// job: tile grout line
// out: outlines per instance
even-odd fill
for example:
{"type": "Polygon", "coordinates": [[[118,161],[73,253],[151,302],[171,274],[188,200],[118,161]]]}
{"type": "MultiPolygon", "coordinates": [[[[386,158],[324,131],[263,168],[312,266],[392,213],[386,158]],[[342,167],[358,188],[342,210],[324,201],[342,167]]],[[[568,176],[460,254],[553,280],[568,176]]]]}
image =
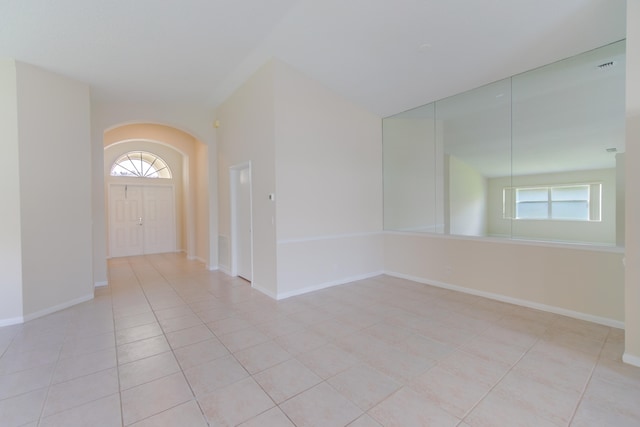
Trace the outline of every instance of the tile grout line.
{"type": "MultiPolygon", "coordinates": [[[[235,353],[230,350],[227,346],[220,338],[208,325],[208,324],[203,321],[203,323],[207,328],[221,344],[229,353],[229,355],[233,357],[236,362],[241,366],[248,375],[246,378],[250,378],[263,392],[269,399],[273,402],[274,406],[258,414],[247,420],[242,421],[241,424],[249,421],[277,407],[294,426],[296,425],[286,412],[281,409],[280,406],[258,381],[254,378],[254,374],[250,373],[247,369],[236,356],[235,353]]],[[[248,329],[250,327],[256,327],[255,324],[248,319],[245,319],[251,323],[251,325],[244,329],[248,329]]],[[[244,379],[232,383],[220,388],[221,389],[232,385],[244,380],[244,379]]],[[[313,387],[313,386],[302,391],[291,397],[292,398],[304,392],[313,387]]],[[[210,425],[209,421],[203,412],[203,415],[207,423],[210,425]]],[[[252,346],[246,348],[251,348],[259,345],[262,343],[259,343],[252,346]]],[[[196,401],[201,409],[199,400],[196,397],[196,401]]],[[[289,353],[292,359],[296,357],[289,353]]],[[[219,298],[212,294],[217,300],[219,298]]],[[[262,371],[269,369],[271,368],[266,368],[262,371]]],[[[245,350],[246,349],[241,349],[237,351],[245,350]]],[[[172,287],[173,289],[173,284],[170,284],[172,287]]],[[[285,401],[289,400],[290,398],[286,400],[285,401]]],[[[228,317],[224,318],[227,319],[228,317]]]]}
{"type": "MultiPolygon", "coordinates": [[[[68,336],[69,331],[67,329],[65,332],[65,339],[63,343],[58,352],[58,355],[56,359],[54,368],[51,374],[47,388],[46,396],[41,408],[37,423],[40,425],[43,419],[44,411],[49,400],[50,393],[53,382],[54,377],[57,370],[61,355],[63,346],[65,341],[68,336]]],[[[54,413],[50,415],[55,415],[54,413]]],[[[67,327],[68,329],[68,324],[67,327]]],[[[70,409],[72,408],[67,408],[70,409]]]]}
{"type": "Polygon", "coordinates": [[[604,347],[608,338],[611,333],[611,328],[608,328],[607,334],[604,339],[601,347],[595,362],[583,387],[580,394],[580,397],[575,405],[569,421],[568,425],[571,425],[580,406],[584,398],[587,389],[592,379],[594,373],[600,361],[604,347]]]}
{"type": "MultiPolygon", "coordinates": [[[[201,415],[207,426],[211,425],[194,390],[186,375],[186,374],[182,366],[179,362],[176,356],[174,348],[169,341],[164,330],[160,324],[160,322],[156,315],[156,311],[149,302],[152,311],[163,333],[175,360],[179,367],[183,377],[193,396],[193,399],[198,407],[201,415]]],[[[159,271],[154,264],[150,262],[153,267],[167,283],[181,300],[182,300],[189,309],[215,337],[219,340],[216,334],[211,331],[210,329],[198,315],[176,290],[174,284],[166,278],[166,276],[159,271]]],[[[146,298],[146,293],[143,288],[143,294],[144,292],[146,298]]],[[[224,347],[224,343],[221,343],[224,347]]]]}
{"type": "MultiPolygon", "coordinates": [[[[135,276],[139,286],[159,327],[162,332],[162,335],[166,341],[173,356],[176,361],[176,363],[179,367],[183,378],[192,394],[193,399],[197,404],[203,418],[209,426],[209,422],[203,412],[199,402],[196,397],[195,393],[186,377],[184,371],[178,361],[173,348],[169,342],[165,331],[162,327],[151,302],[149,300],[147,293],[141,283],[140,279],[132,265],[131,268],[135,276]]],[[[167,284],[173,288],[172,284],[167,279],[156,267],[152,262],[148,261],[149,265],[160,275],[167,284]]],[[[185,401],[177,405],[167,408],[160,412],[149,416],[134,422],[139,422],[167,411],[186,403],[185,401]]],[[[165,378],[171,374],[170,374],[160,378],[165,378]]],[[[124,411],[122,411],[122,415],[124,418],[124,411]]],[[[155,380],[144,383],[147,384],[155,380]]],[[[124,419],[123,420],[123,426],[125,426],[124,419]]]]}
{"type": "MultiPolygon", "coordinates": [[[[508,374],[512,372],[515,367],[529,352],[536,344],[542,340],[542,333],[523,353],[516,362],[512,364],[509,368],[496,382],[464,415],[461,419],[461,422],[465,422],[467,418],[478,406],[504,379],[508,374]]],[[[550,327],[550,325],[545,328],[545,333],[550,327]]]]}
{"type": "MultiPolygon", "coordinates": [[[[111,292],[112,308],[114,328],[114,339],[115,347],[116,367],[118,379],[118,392],[120,400],[120,407],[121,425],[125,427],[124,418],[124,411],[122,399],[122,394],[120,378],[120,364],[118,352],[117,334],[116,323],[113,301],[113,292],[111,292]]],[[[139,286],[140,286],[139,279],[132,266],[129,259],[127,257],[127,264],[131,270],[139,286]]],[[[146,294],[145,297],[146,300],[146,294]]]]}
{"type": "Polygon", "coordinates": [[[50,391],[53,381],[54,376],[57,369],[60,358],[60,354],[62,350],[62,346],[58,352],[58,356],[56,359],[54,367],[49,380],[49,384],[47,386],[47,390],[46,395],[41,408],[40,413],[38,417],[38,425],[40,425],[43,418],[45,408],[49,400],[50,391]]]}
{"type": "MultiPolygon", "coordinates": [[[[269,393],[264,388],[254,377],[254,374],[250,373],[246,368],[236,356],[218,336],[207,324],[203,322],[203,323],[220,342],[234,359],[244,370],[249,375],[245,378],[250,378],[254,383],[258,385],[265,395],[273,402],[274,406],[258,414],[247,420],[242,421],[242,423],[249,421],[273,409],[273,408],[277,408],[294,426],[296,426],[295,422],[291,419],[289,415],[280,407],[280,404],[284,403],[320,384],[325,383],[330,387],[335,390],[327,380],[321,377],[318,377],[322,380],[320,382],[302,390],[278,404],[269,393]]],[[[294,355],[285,350],[292,357],[287,360],[297,360],[301,363],[297,358],[297,355],[294,355]]],[[[221,388],[225,388],[237,383],[243,380],[239,380],[231,384],[229,384],[221,388]]],[[[199,406],[202,412],[199,401],[196,396],[195,399],[199,406]]],[[[170,286],[175,290],[175,288],[172,283],[169,282],[170,286]]],[[[252,325],[249,327],[255,327],[255,324],[249,320],[252,325]]],[[[360,417],[367,412],[361,411],[360,417]]],[[[207,417],[203,415],[208,424],[209,422],[207,417]]],[[[247,347],[248,348],[254,347],[261,344],[260,343],[253,346],[247,347]]],[[[349,399],[348,400],[357,407],[357,405],[349,399]]],[[[260,372],[264,371],[271,368],[266,368],[260,372]]],[[[285,361],[278,363],[281,364],[287,362],[285,361]]],[[[356,420],[354,418],[350,423],[356,420]]],[[[237,351],[242,351],[242,349],[237,351]]],[[[192,386],[189,384],[190,388],[192,386]]],[[[216,296],[212,294],[214,297],[216,296]]],[[[273,366],[277,366],[277,364],[273,366]]]]}
{"type": "MultiPolygon", "coordinates": [[[[159,326],[162,332],[163,337],[167,340],[166,335],[164,331],[160,325],[159,321],[143,287],[140,281],[140,279],[129,259],[127,259],[128,265],[136,279],[137,285],[140,289],[145,298],[145,299],[159,326]]],[[[120,381],[120,365],[118,355],[118,346],[116,342],[116,364],[118,375],[118,385],[120,398],[121,414],[121,418],[122,426],[125,426],[124,419],[124,409],[122,403],[122,393],[120,381]]],[[[140,420],[134,422],[139,422],[143,420],[151,417],[157,415],[157,414],[153,414],[140,420]]],[[[114,340],[115,338],[115,330],[116,332],[115,325],[115,314],[114,317],[114,340]]],[[[173,350],[169,344],[169,348],[170,348],[175,359],[175,353],[174,355],[173,350]]],[[[168,408],[158,413],[161,413],[173,408],[168,408]]],[[[132,341],[133,342],[142,341],[140,340],[132,341]]],[[[145,358],[152,357],[154,356],[152,355],[145,358]]],[[[151,382],[151,381],[144,383],[147,384],[151,382]]],[[[146,359],[144,358],[140,359],[135,360],[139,360],[146,359]]],[[[158,270],[152,265],[154,269],[158,270]]],[[[113,303],[112,305],[112,312],[113,310],[113,303]]],[[[135,362],[134,360],[129,363],[135,362]]],[[[184,375],[181,369],[181,373],[184,375]]],[[[144,324],[140,326],[145,326],[144,324]]],[[[163,275],[163,279],[165,279],[163,275]]],[[[165,378],[165,376],[161,378],[165,378]]]]}
{"type": "MultiPolygon", "coordinates": [[[[62,350],[67,340],[71,335],[69,335],[69,322],[67,322],[65,336],[65,338],[59,350],[55,361],[41,366],[54,365],[49,381],[48,385],[35,390],[28,391],[14,397],[25,395],[45,388],[47,389],[46,395],[41,407],[39,416],[35,421],[39,426],[44,418],[44,410],[49,400],[50,392],[51,387],[60,384],[64,384],[81,378],[86,376],[105,371],[112,368],[102,369],[94,373],[86,374],[65,380],[54,384],[53,380],[58,367],[58,364],[62,358],[62,350]]],[[[98,398],[87,402],[66,408],[48,415],[47,417],[52,416],[71,410],[75,409],[85,404],[91,403],[102,398],[98,398]]],[[[79,337],[73,337],[74,341],[79,337]]],[[[68,308],[67,310],[73,310],[73,308],[68,308]]],[[[94,352],[90,352],[89,354],[94,352]]]]}

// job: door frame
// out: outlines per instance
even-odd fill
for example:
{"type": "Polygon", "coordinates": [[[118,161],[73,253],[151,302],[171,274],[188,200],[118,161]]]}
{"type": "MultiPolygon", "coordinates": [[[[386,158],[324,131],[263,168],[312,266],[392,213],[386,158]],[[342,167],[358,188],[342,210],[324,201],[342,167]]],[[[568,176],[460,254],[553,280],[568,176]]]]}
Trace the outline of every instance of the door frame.
{"type": "MultiPolygon", "coordinates": [[[[144,194],[144,187],[166,187],[171,189],[171,197],[172,229],[171,234],[172,244],[172,248],[171,252],[177,252],[177,211],[178,207],[176,202],[175,191],[175,185],[167,183],[152,183],[148,181],[144,183],[136,182],[109,182],[106,204],[107,239],[108,249],[107,253],[109,259],[114,257],[112,250],[113,238],[113,229],[111,221],[112,196],[112,188],[116,186],[126,186],[141,187],[143,196],[142,201],[142,209],[144,214],[145,205],[144,194]]],[[[145,254],[145,241],[144,230],[142,237],[143,241],[142,245],[143,255],[145,254]]]]}
{"type": "Polygon", "coordinates": [[[229,167],[230,189],[230,219],[231,271],[231,275],[235,277],[238,276],[238,261],[239,255],[238,234],[238,183],[241,171],[247,168],[249,173],[249,226],[251,231],[250,236],[250,258],[251,280],[252,286],[254,281],[254,253],[253,249],[254,245],[253,238],[253,219],[252,214],[253,210],[252,201],[253,197],[252,174],[252,168],[251,161],[246,161],[229,167]]]}

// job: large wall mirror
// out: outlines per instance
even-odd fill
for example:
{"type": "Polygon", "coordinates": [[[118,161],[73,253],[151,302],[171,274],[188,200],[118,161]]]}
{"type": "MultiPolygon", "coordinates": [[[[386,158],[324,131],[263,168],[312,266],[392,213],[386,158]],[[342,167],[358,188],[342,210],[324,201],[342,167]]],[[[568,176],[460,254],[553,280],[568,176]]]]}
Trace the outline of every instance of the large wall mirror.
{"type": "Polygon", "coordinates": [[[621,215],[624,210],[623,188],[625,105],[625,42],[621,41],[500,81],[383,119],[384,193],[384,225],[386,230],[437,233],[602,245],[622,245],[621,237],[624,233],[621,215]]]}

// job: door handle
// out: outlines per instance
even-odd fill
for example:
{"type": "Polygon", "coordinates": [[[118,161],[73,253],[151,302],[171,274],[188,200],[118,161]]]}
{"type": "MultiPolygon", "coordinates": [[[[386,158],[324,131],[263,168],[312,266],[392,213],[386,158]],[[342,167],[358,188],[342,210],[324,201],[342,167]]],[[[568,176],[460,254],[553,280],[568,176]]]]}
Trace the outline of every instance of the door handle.
{"type": "Polygon", "coordinates": [[[139,217],[138,221],[138,225],[141,226],[143,225],[143,218],[141,217],[139,217]]]}

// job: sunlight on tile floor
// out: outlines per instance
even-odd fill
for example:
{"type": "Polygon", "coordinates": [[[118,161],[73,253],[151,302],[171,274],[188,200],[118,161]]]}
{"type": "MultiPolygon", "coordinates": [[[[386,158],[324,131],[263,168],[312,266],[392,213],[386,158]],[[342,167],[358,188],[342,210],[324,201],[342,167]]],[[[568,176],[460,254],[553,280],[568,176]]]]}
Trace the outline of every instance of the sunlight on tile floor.
{"type": "Polygon", "coordinates": [[[640,426],[640,369],[622,364],[623,331],[612,328],[390,277],[381,276],[277,302],[254,290],[245,281],[214,272],[176,253],[109,260],[110,286],[97,289],[96,299],[24,324],[0,328],[0,426],[270,426],[402,426],[617,426],[640,426]]]}

